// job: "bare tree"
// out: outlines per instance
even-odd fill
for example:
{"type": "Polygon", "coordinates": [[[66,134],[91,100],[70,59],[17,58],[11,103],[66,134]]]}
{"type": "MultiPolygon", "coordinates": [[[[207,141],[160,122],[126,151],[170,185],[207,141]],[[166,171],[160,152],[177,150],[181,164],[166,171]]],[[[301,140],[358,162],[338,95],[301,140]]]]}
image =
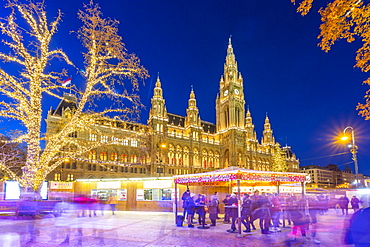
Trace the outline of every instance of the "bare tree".
{"type": "Polygon", "coordinates": [[[118,33],[118,21],[103,18],[100,8],[92,2],[79,11],[78,16],[82,22],[82,26],[76,33],[83,46],[86,50],[83,54],[84,62],[82,72],[86,82],[85,89],[81,90],[73,86],[63,86],[62,80],[67,74],[67,70],[53,71],[52,66],[56,59],[62,60],[69,65],[75,66],[61,49],[51,49],[50,42],[57,31],[61,18],[61,11],[52,22],[48,22],[44,2],[22,4],[15,0],[9,0],[6,7],[12,11],[6,19],[1,19],[0,28],[6,39],[2,42],[10,52],[6,53],[0,53],[0,59],[4,62],[13,63],[22,69],[16,74],[11,70],[7,71],[0,67],[0,94],[6,96],[6,100],[0,102],[0,117],[13,119],[19,121],[26,129],[24,134],[11,141],[15,143],[24,143],[27,148],[27,157],[20,176],[8,169],[8,162],[0,162],[0,169],[7,171],[12,178],[19,181],[24,191],[32,191],[38,189],[47,175],[63,162],[64,157],[60,154],[66,147],[72,148],[74,152],[69,152],[68,157],[77,158],[91,149],[108,143],[92,142],[70,137],[73,133],[92,130],[95,123],[111,114],[118,114],[129,119],[131,114],[137,112],[141,105],[137,92],[139,88],[138,78],[147,78],[147,71],[140,64],[139,59],[134,55],[128,53],[122,40],[118,33]],[[45,136],[41,130],[42,113],[44,109],[42,99],[47,95],[62,99],[60,92],[64,89],[69,89],[78,97],[76,107],[58,132],[45,136]],[[112,100],[112,108],[97,111],[96,100],[112,100]],[[20,17],[24,20],[17,22],[16,17],[20,17]],[[44,150],[40,144],[46,141],[44,150]],[[25,23],[23,27],[19,23],[25,23]]]}

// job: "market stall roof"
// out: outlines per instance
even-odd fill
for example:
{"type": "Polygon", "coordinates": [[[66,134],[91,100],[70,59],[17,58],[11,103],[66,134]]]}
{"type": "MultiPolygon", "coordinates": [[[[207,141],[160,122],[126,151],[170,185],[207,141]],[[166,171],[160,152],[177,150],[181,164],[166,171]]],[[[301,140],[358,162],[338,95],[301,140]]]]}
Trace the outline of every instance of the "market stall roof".
{"type": "Polygon", "coordinates": [[[177,184],[198,185],[209,186],[220,185],[220,186],[236,182],[238,179],[245,185],[258,185],[262,184],[275,185],[279,183],[282,184],[302,182],[307,182],[307,175],[304,173],[280,172],[262,171],[252,170],[231,166],[226,168],[204,173],[188,174],[182,175],[178,175],[174,176],[174,182],[177,184]]]}

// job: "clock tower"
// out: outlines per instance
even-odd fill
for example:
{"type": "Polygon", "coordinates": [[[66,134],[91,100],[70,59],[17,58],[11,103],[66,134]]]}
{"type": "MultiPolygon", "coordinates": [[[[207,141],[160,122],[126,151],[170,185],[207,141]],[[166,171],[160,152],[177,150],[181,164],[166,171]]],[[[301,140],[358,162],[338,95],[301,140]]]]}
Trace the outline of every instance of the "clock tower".
{"type": "Polygon", "coordinates": [[[245,144],[245,103],[243,89],[243,79],[241,74],[238,70],[238,66],[235,57],[230,37],[227,50],[226,61],[224,65],[224,72],[220,79],[219,88],[219,93],[216,99],[216,128],[220,135],[220,139],[223,146],[224,146],[223,161],[226,167],[231,165],[236,166],[241,165],[243,157],[243,148],[245,144]]]}
{"type": "Polygon", "coordinates": [[[226,61],[224,65],[224,73],[221,77],[220,81],[219,90],[220,90],[216,100],[216,112],[217,116],[216,119],[217,131],[224,131],[228,129],[243,128],[245,124],[244,122],[245,112],[245,103],[243,89],[243,79],[241,74],[238,70],[238,68],[233,49],[231,42],[231,38],[229,38],[229,42],[228,46],[227,51],[226,61]]]}

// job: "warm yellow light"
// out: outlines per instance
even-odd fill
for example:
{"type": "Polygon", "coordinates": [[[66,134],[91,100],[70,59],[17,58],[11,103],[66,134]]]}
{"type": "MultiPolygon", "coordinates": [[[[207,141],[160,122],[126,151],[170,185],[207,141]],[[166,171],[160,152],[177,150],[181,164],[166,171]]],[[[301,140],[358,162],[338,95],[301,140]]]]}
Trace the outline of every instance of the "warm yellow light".
{"type": "Polygon", "coordinates": [[[340,138],[342,141],[346,141],[349,140],[349,137],[347,136],[343,136],[340,138]]]}
{"type": "Polygon", "coordinates": [[[65,158],[64,160],[65,162],[69,162],[69,158],[65,158]]]}
{"type": "Polygon", "coordinates": [[[162,148],[166,148],[166,144],[165,143],[161,143],[163,144],[160,144],[161,149],[162,148]]]}

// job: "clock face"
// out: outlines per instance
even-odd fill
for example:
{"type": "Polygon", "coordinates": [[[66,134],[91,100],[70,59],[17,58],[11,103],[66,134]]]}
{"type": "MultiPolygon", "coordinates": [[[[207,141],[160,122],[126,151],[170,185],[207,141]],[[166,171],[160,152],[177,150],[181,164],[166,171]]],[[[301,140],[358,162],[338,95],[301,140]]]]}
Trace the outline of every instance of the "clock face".
{"type": "Polygon", "coordinates": [[[237,96],[239,94],[239,90],[238,89],[234,89],[234,92],[237,96]]]}
{"type": "Polygon", "coordinates": [[[228,90],[225,90],[224,92],[224,96],[227,96],[228,94],[228,90]]]}

